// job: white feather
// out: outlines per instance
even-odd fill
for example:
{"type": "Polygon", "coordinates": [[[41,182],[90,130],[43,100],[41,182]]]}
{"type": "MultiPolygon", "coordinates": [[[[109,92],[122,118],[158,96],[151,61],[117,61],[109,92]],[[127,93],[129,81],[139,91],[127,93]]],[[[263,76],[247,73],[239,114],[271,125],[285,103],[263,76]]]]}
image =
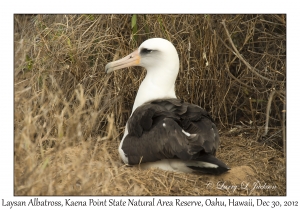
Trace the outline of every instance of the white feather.
{"type": "Polygon", "coordinates": [[[191,134],[187,132],[182,129],[182,131],[186,136],[190,137],[191,135],[191,134]]]}

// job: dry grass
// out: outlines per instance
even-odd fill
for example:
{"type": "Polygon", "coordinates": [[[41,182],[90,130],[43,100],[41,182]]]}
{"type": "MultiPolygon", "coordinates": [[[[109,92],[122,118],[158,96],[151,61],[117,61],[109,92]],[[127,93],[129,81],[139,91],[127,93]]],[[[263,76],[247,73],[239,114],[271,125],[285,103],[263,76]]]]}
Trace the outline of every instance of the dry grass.
{"type": "Polygon", "coordinates": [[[131,27],[132,15],[15,15],[15,83],[14,140],[15,166],[14,189],[15,195],[250,195],[286,195],[286,176],[284,151],[286,67],[286,15],[137,15],[136,34],[131,27]],[[217,155],[233,168],[230,172],[221,176],[214,176],[170,173],[157,170],[142,171],[137,167],[125,167],[119,159],[117,149],[126,122],[130,114],[136,92],[145,72],[138,67],[116,72],[111,75],[104,75],[104,67],[106,63],[128,54],[143,41],[151,37],[161,37],[169,39],[177,48],[181,62],[180,73],[176,83],[176,91],[178,96],[188,102],[198,104],[208,110],[216,120],[221,131],[221,147],[217,155]],[[257,181],[277,187],[273,190],[251,190],[240,189],[243,181],[254,185],[257,181]],[[219,181],[238,186],[238,190],[233,191],[210,187],[210,183],[215,184],[219,181]]]}

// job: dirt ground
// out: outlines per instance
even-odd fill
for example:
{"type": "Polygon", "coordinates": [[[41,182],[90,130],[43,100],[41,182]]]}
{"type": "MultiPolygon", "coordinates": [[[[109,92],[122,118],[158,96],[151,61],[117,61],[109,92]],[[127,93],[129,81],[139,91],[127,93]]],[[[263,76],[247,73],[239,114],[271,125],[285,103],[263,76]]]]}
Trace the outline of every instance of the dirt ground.
{"type": "Polygon", "coordinates": [[[240,195],[286,195],[285,162],[280,152],[261,144],[242,137],[221,137],[222,141],[222,146],[218,153],[218,157],[231,167],[230,171],[224,174],[216,176],[212,175],[187,174],[181,173],[168,172],[157,169],[141,170],[138,166],[130,167],[124,166],[117,154],[117,142],[104,142],[94,145],[89,142],[57,152],[53,148],[46,151],[44,155],[48,163],[41,162],[39,167],[28,173],[24,167],[26,166],[23,161],[17,161],[15,165],[15,195],[153,195],[240,195]],[[232,143],[236,141],[240,142],[236,147],[232,143]]]}

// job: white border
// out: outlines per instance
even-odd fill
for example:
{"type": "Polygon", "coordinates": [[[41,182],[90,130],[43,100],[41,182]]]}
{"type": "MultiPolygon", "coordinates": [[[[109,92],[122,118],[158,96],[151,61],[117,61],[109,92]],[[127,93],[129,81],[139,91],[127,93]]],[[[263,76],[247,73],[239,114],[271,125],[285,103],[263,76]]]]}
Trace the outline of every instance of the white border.
{"type": "MultiPolygon", "coordinates": [[[[287,156],[288,160],[287,185],[287,197],[250,197],[249,199],[279,200],[282,202],[285,200],[299,200],[298,191],[300,188],[298,177],[299,171],[299,152],[297,151],[299,147],[299,109],[300,105],[298,99],[300,95],[298,90],[300,69],[299,68],[299,15],[296,1],[263,1],[259,0],[245,1],[226,1],[222,0],[214,1],[173,1],[170,5],[169,1],[153,0],[139,1],[135,0],[119,1],[66,1],[62,0],[40,1],[26,0],[28,1],[1,1],[1,31],[0,36],[1,46],[0,50],[1,54],[0,77],[1,104],[0,113],[1,121],[0,128],[1,132],[0,161],[0,206],[2,203],[2,199],[9,200],[26,200],[27,202],[34,197],[14,197],[13,194],[13,14],[16,13],[188,13],[242,13],[287,13],[287,69],[287,95],[288,99],[287,108],[287,156]]],[[[187,200],[196,200],[216,199],[213,197],[180,197],[180,199],[187,200]]],[[[42,199],[57,200],[64,201],[65,197],[42,197],[42,199]]],[[[73,199],[84,200],[88,200],[90,197],[70,197],[73,199]]],[[[175,201],[176,197],[161,197],[162,199],[175,201]]],[[[247,200],[248,198],[244,197],[232,197],[236,200],[247,200]]],[[[230,197],[218,197],[218,200],[223,200],[226,202],[230,197]]],[[[142,200],[149,200],[151,197],[138,197],[142,200]]],[[[133,197],[115,197],[117,199],[127,199],[133,197]]],[[[112,197],[97,197],[100,199],[111,199],[112,197]]],[[[172,209],[181,207],[171,207],[172,209]]]]}

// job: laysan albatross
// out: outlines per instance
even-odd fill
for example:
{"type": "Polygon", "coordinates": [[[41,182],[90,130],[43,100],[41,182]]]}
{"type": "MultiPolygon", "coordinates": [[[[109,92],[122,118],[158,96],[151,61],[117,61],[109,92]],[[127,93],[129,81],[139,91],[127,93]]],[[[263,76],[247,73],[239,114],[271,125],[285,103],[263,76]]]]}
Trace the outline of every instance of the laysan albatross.
{"type": "Polygon", "coordinates": [[[227,165],[215,157],[216,151],[219,145],[219,138],[218,131],[209,114],[203,109],[196,105],[184,102],[176,97],[175,92],[175,82],[179,69],[179,59],[177,51],[171,42],[161,38],[152,38],[143,42],[137,50],[122,59],[108,63],[105,68],[106,74],[115,70],[131,66],[141,66],[147,69],[147,74],[140,86],[136,96],[131,115],[126,125],[124,134],[119,147],[119,152],[121,157],[125,164],[132,165],[140,164],[141,168],[149,168],[153,167],[165,170],[190,173],[195,172],[214,174],[220,174],[229,170],[227,165]]]}

